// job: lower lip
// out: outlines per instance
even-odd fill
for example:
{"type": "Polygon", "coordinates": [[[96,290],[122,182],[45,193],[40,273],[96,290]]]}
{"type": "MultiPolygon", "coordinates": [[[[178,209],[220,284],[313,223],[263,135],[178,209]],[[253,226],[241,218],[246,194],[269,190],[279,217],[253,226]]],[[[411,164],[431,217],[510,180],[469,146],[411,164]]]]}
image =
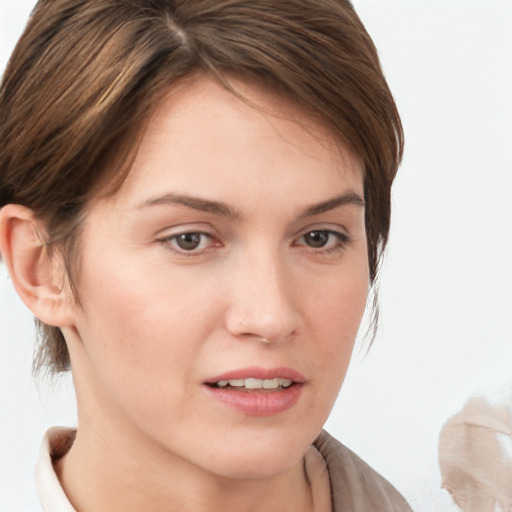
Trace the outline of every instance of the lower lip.
{"type": "Polygon", "coordinates": [[[254,390],[248,391],[239,391],[231,389],[213,388],[215,387],[205,386],[208,392],[217,400],[249,416],[258,416],[263,417],[276,415],[284,412],[294,406],[300,397],[303,387],[303,383],[296,383],[288,388],[270,392],[254,390]]]}

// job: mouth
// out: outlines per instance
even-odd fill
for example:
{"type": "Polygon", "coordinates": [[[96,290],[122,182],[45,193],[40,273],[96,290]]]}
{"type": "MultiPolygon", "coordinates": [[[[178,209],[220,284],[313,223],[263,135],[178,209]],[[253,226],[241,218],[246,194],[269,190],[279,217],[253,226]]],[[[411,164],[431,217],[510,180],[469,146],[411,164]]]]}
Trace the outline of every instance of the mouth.
{"type": "Polygon", "coordinates": [[[262,379],[252,378],[241,379],[221,380],[220,381],[208,384],[212,388],[236,391],[247,392],[255,391],[260,392],[274,392],[284,390],[289,388],[295,384],[293,380],[285,378],[262,379]]]}
{"type": "Polygon", "coordinates": [[[263,369],[253,367],[225,373],[204,382],[208,394],[216,402],[249,416],[257,416],[261,417],[278,415],[294,407],[299,400],[303,392],[306,380],[299,372],[286,368],[263,369]]]}

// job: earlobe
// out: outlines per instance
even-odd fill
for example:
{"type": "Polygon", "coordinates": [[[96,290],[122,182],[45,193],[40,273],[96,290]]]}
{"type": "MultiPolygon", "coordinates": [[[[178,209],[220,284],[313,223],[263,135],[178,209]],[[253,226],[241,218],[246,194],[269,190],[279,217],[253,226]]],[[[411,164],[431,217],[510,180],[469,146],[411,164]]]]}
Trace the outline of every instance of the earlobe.
{"type": "Polygon", "coordinates": [[[70,302],[63,285],[64,281],[61,265],[57,265],[58,255],[50,255],[40,234],[44,231],[41,222],[36,219],[32,210],[19,205],[10,204],[3,207],[0,211],[0,251],[7,267],[13,283],[20,297],[37,318],[46,324],[60,327],[69,326],[72,321],[70,302]]]}

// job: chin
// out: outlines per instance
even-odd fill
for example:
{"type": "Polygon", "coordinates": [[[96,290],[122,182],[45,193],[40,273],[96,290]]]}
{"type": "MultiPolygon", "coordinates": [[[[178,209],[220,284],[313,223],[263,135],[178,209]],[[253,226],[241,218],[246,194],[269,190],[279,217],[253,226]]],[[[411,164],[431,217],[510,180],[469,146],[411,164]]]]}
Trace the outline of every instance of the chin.
{"type": "Polygon", "coordinates": [[[228,460],[220,459],[215,466],[211,468],[211,472],[225,478],[236,480],[260,480],[272,478],[287,472],[296,466],[301,460],[305,452],[293,453],[295,454],[273,453],[269,454],[268,451],[263,454],[256,455],[241,453],[236,457],[231,455],[228,460]]]}
{"type": "Polygon", "coordinates": [[[214,448],[217,453],[212,453],[212,445],[207,451],[211,454],[208,458],[210,471],[224,477],[234,479],[261,479],[270,478],[286,472],[296,466],[302,459],[308,448],[319,433],[320,428],[313,433],[297,432],[291,433],[289,429],[282,431],[274,431],[270,430],[253,433],[249,435],[229,435],[223,439],[222,443],[214,448]]]}

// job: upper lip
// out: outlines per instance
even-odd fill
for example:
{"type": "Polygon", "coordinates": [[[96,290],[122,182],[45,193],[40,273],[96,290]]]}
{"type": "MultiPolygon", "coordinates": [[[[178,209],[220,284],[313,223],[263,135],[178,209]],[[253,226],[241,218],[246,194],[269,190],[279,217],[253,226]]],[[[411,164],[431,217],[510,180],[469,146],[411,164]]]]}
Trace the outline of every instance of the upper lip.
{"type": "Polygon", "coordinates": [[[256,367],[249,367],[225,372],[219,375],[209,378],[205,382],[205,384],[213,384],[222,381],[236,380],[253,378],[263,380],[270,380],[279,378],[291,380],[296,383],[302,383],[306,381],[305,377],[298,371],[284,367],[268,368],[268,369],[256,367]]]}

